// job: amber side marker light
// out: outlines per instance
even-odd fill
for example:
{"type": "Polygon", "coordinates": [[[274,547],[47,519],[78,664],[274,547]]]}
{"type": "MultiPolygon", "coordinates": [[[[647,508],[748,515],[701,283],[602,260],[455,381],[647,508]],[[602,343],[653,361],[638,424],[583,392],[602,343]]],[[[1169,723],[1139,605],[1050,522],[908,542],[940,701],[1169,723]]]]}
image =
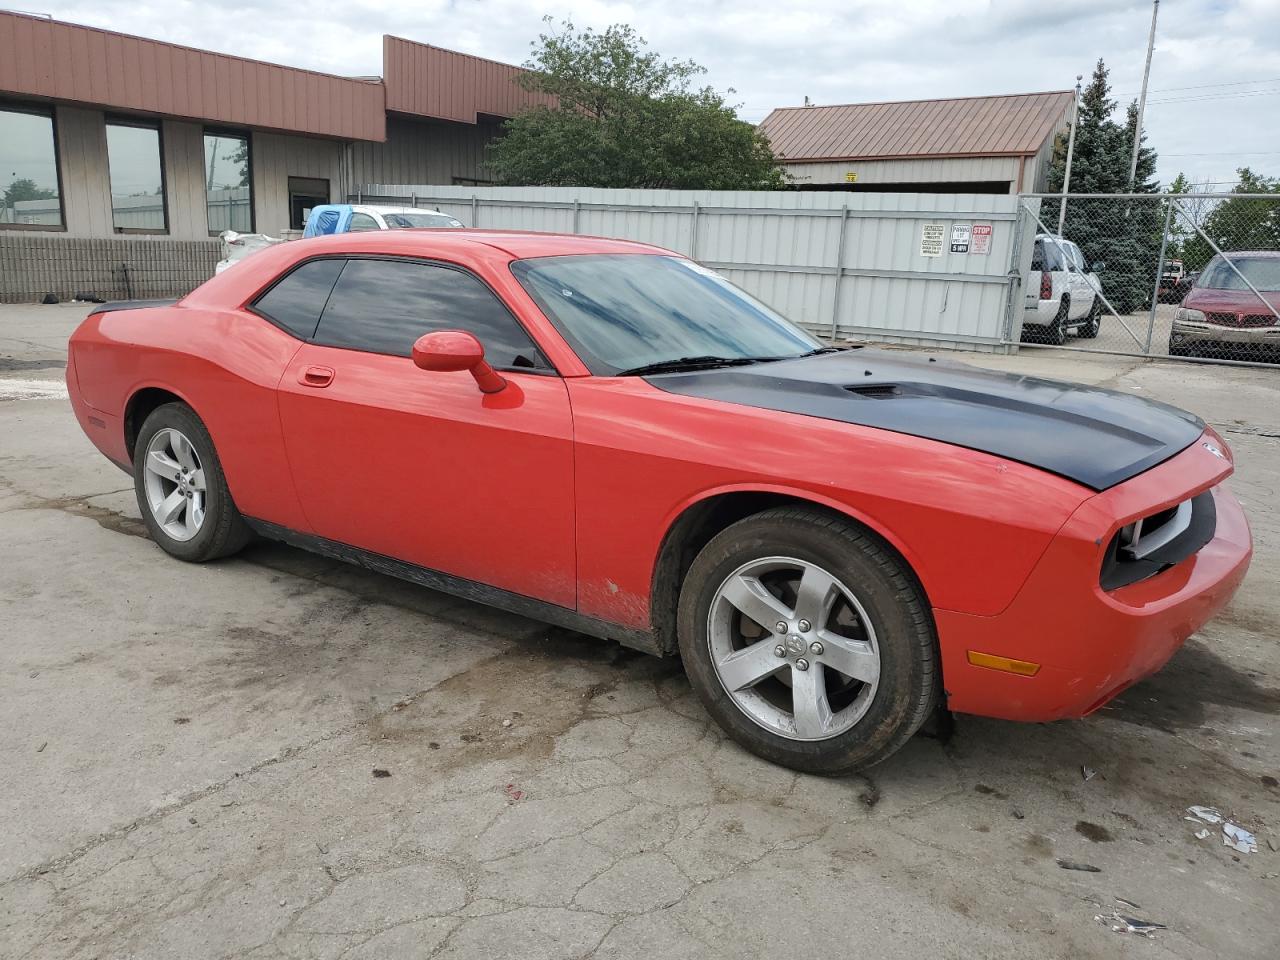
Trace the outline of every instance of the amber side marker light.
{"type": "Polygon", "coordinates": [[[1021,676],[1035,676],[1041,667],[1038,663],[1004,657],[970,650],[967,654],[968,662],[973,665],[988,668],[1021,676]]]}

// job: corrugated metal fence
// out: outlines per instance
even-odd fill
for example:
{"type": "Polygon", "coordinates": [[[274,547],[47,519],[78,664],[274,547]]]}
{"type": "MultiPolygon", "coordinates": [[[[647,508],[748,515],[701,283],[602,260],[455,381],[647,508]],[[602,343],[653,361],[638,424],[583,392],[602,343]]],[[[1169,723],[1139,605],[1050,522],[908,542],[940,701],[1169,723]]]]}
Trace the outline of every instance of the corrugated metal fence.
{"type": "Polygon", "coordinates": [[[629,239],[669,248],[710,266],[783,314],[823,336],[987,350],[1007,350],[1015,317],[1011,305],[1021,306],[1020,281],[1029,263],[1033,226],[1017,214],[1018,197],[993,195],[641,190],[577,188],[368,185],[351,201],[401,204],[441,210],[475,227],[574,233],[629,239]]]}

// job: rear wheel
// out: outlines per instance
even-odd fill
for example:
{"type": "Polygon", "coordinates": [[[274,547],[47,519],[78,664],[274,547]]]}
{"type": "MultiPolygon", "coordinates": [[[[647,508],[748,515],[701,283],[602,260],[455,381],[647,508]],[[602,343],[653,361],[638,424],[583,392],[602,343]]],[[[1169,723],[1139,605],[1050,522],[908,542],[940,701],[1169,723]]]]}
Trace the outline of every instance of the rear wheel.
{"type": "Polygon", "coordinates": [[[232,500],[213,443],[204,425],[189,406],[181,403],[168,403],[157,408],[144,420],[134,447],[135,490],[142,517],[153,540],[169,554],[189,562],[203,562],[236,553],[248,542],[252,535],[232,500]]]}
{"type": "Polygon", "coordinates": [[[1070,306],[1070,298],[1064,295],[1062,299],[1057,313],[1051,324],[1046,328],[1045,335],[1046,340],[1049,344],[1061,346],[1065,344],[1068,336],[1068,329],[1070,306]]]}
{"type": "Polygon", "coordinates": [[[707,709],[730,736],[747,749],[776,763],[810,773],[837,774],[872,765],[897,751],[924,722],[937,702],[939,669],[932,620],[918,586],[903,565],[880,542],[848,520],[807,508],[778,508],[741,520],[712,539],[692,564],[681,591],[678,622],[681,653],[692,685],[707,709]]]}
{"type": "Polygon", "coordinates": [[[1100,319],[1102,308],[1102,302],[1101,297],[1095,296],[1092,308],[1085,323],[1078,331],[1078,336],[1085,339],[1092,339],[1097,337],[1100,327],[1100,319]]]}

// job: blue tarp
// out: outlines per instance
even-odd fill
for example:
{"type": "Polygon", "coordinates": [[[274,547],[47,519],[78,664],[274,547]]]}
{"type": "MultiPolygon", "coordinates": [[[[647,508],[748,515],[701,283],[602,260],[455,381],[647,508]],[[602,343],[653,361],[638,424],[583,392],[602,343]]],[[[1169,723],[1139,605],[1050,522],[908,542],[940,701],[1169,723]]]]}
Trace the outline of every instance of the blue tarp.
{"type": "Polygon", "coordinates": [[[313,207],[305,225],[304,238],[330,234],[349,232],[354,207],[349,204],[325,204],[313,207]]]}

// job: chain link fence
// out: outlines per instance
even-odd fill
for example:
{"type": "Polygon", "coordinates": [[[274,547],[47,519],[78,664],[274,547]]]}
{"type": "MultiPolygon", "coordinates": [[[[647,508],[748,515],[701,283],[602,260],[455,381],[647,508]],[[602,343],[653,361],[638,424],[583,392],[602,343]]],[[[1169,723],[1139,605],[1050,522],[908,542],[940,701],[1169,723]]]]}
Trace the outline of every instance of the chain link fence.
{"type": "Polygon", "coordinates": [[[1010,341],[1033,346],[1222,362],[1280,364],[1280,194],[1202,194],[1022,195],[1018,217],[1035,229],[1029,272],[1023,276],[1021,314],[1015,303],[1008,328],[1010,341]]]}

